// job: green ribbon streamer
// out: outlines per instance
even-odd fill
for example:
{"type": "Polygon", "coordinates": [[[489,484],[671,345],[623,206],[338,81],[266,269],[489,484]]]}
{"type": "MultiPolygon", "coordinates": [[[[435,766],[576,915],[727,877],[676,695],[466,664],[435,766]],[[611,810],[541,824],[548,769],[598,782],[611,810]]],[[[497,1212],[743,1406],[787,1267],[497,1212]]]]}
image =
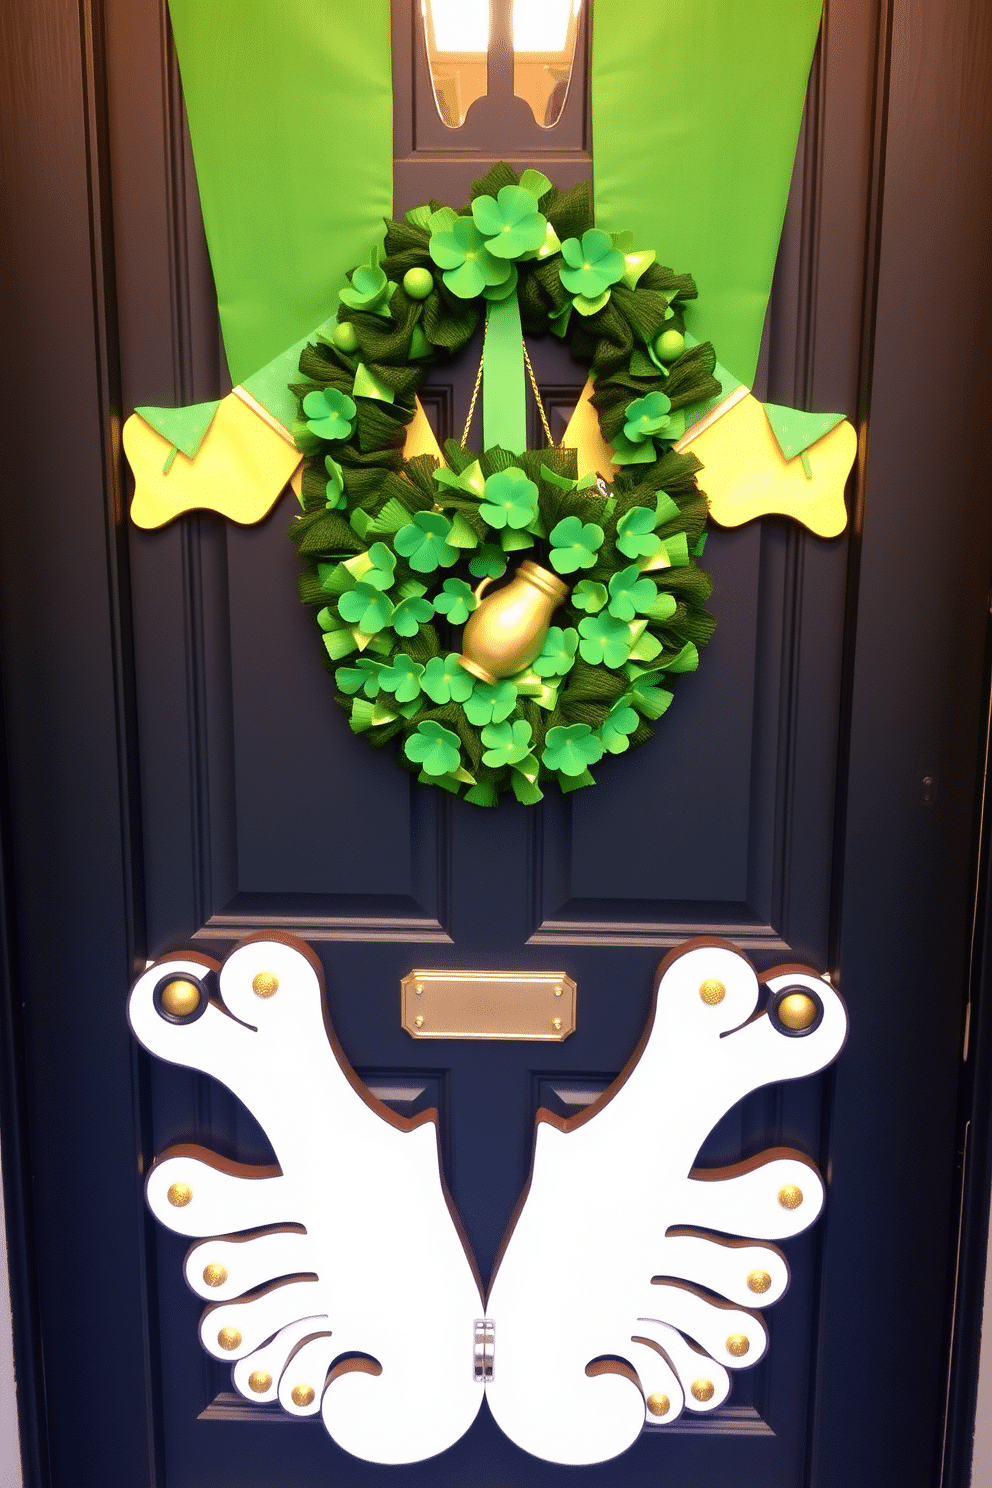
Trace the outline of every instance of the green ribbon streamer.
{"type": "Polygon", "coordinates": [[[181,70],[206,231],[232,381],[239,383],[272,361],[334,311],[346,269],[367,260],[370,236],[392,210],[392,120],[390,0],[366,0],[359,6],[323,5],[301,0],[170,0],[170,13],[181,70]]]}
{"type": "Polygon", "coordinates": [[[701,338],[713,340],[720,358],[744,383],[752,384],[788,195],[808,76],[820,22],[821,0],[666,0],[665,4],[639,6],[633,19],[629,0],[595,0],[592,81],[596,221],[605,231],[633,230],[635,244],[655,248],[659,262],[696,277],[701,311],[690,310],[689,323],[701,338]]]}
{"type": "Polygon", "coordinates": [[[483,387],[483,430],[484,446],[487,450],[498,445],[513,453],[522,454],[527,449],[526,397],[523,352],[523,338],[518,298],[515,290],[504,299],[489,303],[484,350],[483,387]]]}

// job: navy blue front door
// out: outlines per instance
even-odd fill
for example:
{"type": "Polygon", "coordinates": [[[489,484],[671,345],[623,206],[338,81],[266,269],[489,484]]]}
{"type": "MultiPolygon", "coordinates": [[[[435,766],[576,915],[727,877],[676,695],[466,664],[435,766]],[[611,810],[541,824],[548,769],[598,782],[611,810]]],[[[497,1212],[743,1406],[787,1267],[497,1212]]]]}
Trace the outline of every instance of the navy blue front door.
{"type": "MultiPolygon", "coordinates": [[[[971,539],[952,567],[932,562],[933,481],[902,432],[911,390],[903,307],[940,280],[937,257],[964,200],[934,198],[934,250],[911,232],[918,99],[908,86],[931,33],[899,32],[901,72],[876,42],[886,7],[850,0],[827,7],[756,390],[775,401],[872,415],[872,451],[852,484],[853,538],[825,544],[777,521],[709,537],[717,633],[649,745],[601,767],[596,789],[488,812],[419,785],[347,729],[322,668],[319,634],[298,601],[289,496],[254,530],[200,515],[150,534],[125,528],[114,437],[121,407],[214,397],[224,378],[174,63],[158,6],[109,0],[96,18],[67,7],[56,28],[70,58],[57,88],[65,189],[91,230],[64,233],[71,276],[57,274],[54,212],[36,250],[51,289],[25,298],[34,320],[11,404],[36,441],[19,469],[24,489],[37,489],[37,451],[57,449],[81,496],[38,560],[36,527],[16,504],[6,518],[4,613],[22,1010],[17,1016],[44,1372],[48,1479],[61,1488],[153,1483],[159,1488],[302,1488],[311,1484],[550,1485],[568,1476],[592,1485],[776,1488],[929,1481],[941,1431],[944,1326],[952,1288],[955,1113],[966,980],[968,849],[980,729],[980,663],[991,533],[974,483],[941,474],[940,500],[971,539]],[[247,1163],[267,1159],[265,1136],[220,1086],[134,1052],[123,1024],[128,973],[182,945],[222,957],[246,933],[291,930],[322,957],[333,1024],[358,1073],[404,1114],[437,1105],[448,1184],[485,1279],[527,1174],[537,1107],[573,1115],[624,1066],[644,1026],[655,967],[671,946],[697,933],[730,938],[763,967],[800,960],[840,978],[853,1033],[836,1074],[754,1095],[719,1125],[699,1161],[719,1166],[779,1143],[807,1151],[829,1180],[824,1224],[786,1247],[794,1280],[769,1316],[771,1350],[714,1415],[647,1430],[625,1457],[599,1468],[561,1470],[528,1457],[500,1434],[486,1411],[452,1451],[419,1467],[378,1469],[344,1455],[316,1422],[290,1422],[241,1400],[196,1341],[200,1305],[181,1281],[185,1242],[156,1229],[140,1209],[142,1172],[164,1146],[193,1139],[247,1163]],[[414,967],[564,970],[578,983],[578,1029],[564,1044],[416,1043],[400,1028],[399,980],[414,967]],[[62,423],[38,412],[56,344],[78,392],[62,423]],[[900,120],[884,160],[877,149],[883,96],[900,120]],[[883,165],[889,237],[880,239],[883,165]]],[[[531,351],[557,435],[584,376],[538,344],[531,351]]],[[[437,381],[423,400],[443,435],[460,431],[467,390],[437,381]]],[[[426,194],[463,196],[466,161],[435,159],[426,194]]],[[[944,454],[977,438],[964,406],[950,410],[944,454]]],[[[957,336],[966,333],[956,301],[942,311],[957,336]]],[[[930,126],[952,129],[932,99],[930,126]]]]}

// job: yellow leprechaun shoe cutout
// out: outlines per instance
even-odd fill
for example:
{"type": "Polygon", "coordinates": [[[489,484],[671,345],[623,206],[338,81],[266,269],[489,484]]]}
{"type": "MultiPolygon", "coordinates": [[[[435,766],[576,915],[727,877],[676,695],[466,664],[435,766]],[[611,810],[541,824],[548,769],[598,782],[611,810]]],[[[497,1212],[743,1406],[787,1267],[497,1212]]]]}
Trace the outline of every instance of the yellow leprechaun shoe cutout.
{"type": "MultiPolygon", "coordinates": [[[[764,516],[779,515],[795,520],[818,536],[831,539],[844,531],[847,519],[843,491],[857,451],[857,432],[841,414],[813,415],[760,402],[741,385],[697,421],[674,447],[677,452],[692,452],[703,464],[700,482],[707,495],[710,517],[722,527],[735,527],[764,516]]],[[[600,430],[596,410],[590,401],[594,384],[587,380],[561,443],[576,450],[579,476],[593,471],[611,481],[619,467],[600,430]]]]}
{"type": "MultiPolygon", "coordinates": [[[[847,521],[843,490],[857,451],[857,436],[851,423],[837,415],[811,416],[761,403],[749,393],[697,434],[692,428],[675,448],[695,454],[705,467],[700,481],[707,494],[711,518],[721,526],[734,527],[766,515],[783,515],[799,522],[819,537],[834,538],[843,532],[847,521]],[[795,422],[813,417],[834,425],[788,459],[778,436],[785,437],[795,422]]],[[[786,437],[785,450],[793,448],[786,437]]]]}
{"type": "Polygon", "coordinates": [[[200,405],[207,419],[212,406],[216,407],[204,433],[199,429],[191,439],[165,421],[168,413],[189,414],[196,410],[138,410],[124,423],[123,444],[135,478],[135,491],[130,514],[137,527],[158,528],[183,513],[199,509],[211,510],[239,524],[253,524],[265,517],[300,466],[302,457],[289,432],[243,389],[237,389],[214,405],[200,405]],[[151,417],[161,428],[152,427],[151,417]]]}

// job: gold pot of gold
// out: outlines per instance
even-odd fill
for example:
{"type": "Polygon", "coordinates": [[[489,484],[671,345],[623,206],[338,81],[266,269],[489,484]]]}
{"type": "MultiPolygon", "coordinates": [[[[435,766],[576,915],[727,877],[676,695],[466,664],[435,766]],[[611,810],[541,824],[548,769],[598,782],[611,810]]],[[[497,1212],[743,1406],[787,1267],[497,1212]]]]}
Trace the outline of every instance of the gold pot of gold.
{"type": "Polygon", "coordinates": [[[483,590],[492,580],[486,577],[474,591],[481,602],[465,624],[459,663],[472,675],[487,683],[514,675],[528,667],[540,653],[549,629],[553,612],[569,594],[569,586],[554,574],[531,561],[521,563],[510,583],[481,600],[483,590]]]}

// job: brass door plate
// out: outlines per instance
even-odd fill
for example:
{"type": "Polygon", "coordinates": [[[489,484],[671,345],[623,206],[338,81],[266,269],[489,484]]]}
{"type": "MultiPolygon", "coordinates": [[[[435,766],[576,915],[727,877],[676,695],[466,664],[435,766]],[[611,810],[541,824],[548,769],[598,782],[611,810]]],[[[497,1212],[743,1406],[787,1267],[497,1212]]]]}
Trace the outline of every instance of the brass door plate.
{"type": "Polygon", "coordinates": [[[574,1031],[576,1019],[576,982],[562,972],[516,972],[413,970],[401,981],[401,1025],[414,1039],[562,1041],[574,1031]]]}

